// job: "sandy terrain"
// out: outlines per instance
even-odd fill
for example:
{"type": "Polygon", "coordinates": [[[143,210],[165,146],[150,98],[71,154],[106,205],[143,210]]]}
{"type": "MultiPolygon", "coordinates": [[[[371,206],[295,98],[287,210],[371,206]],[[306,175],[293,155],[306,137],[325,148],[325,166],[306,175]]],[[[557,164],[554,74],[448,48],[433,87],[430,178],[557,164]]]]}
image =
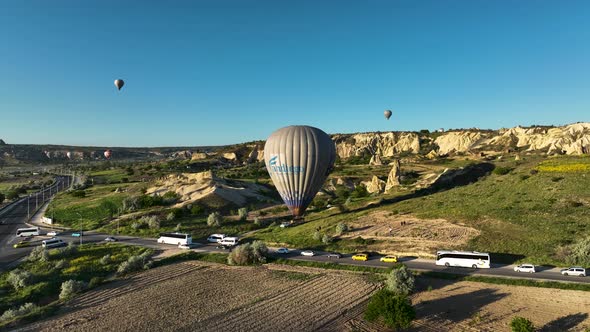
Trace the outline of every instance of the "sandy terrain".
{"type": "Polygon", "coordinates": [[[437,250],[459,248],[480,233],[478,230],[459,224],[455,224],[443,219],[419,219],[409,215],[392,215],[385,211],[378,211],[349,223],[352,230],[343,237],[359,237],[386,240],[378,245],[372,245],[367,249],[387,253],[392,253],[407,256],[432,257],[437,250]]]}
{"type": "Polygon", "coordinates": [[[462,281],[454,283],[435,279],[426,279],[421,283],[431,285],[433,290],[419,293],[414,296],[413,301],[417,310],[418,319],[414,325],[416,331],[509,331],[509,323],[514,316],[521,316],[530,319],[540,331],[583,331],[590,326],[590,297],[587,292],[540,288],[498,285],[462,281]]]}
{"type": "Polygon", "coordinates": [[[229,267],[220,265],[194,262],[184,262],[148,271],[129,279],[110,284],[84,294],[70,303],[62,314],[54,318],[25,327],[21,331],[210,331],[218,330],[245,331],[288,331],[343,330],[346,321],[341,319],[344,312],[363,303],[376,288],[375,284],[370,282],[362,275],[348,272],[307,270],[308,279],[302,280],[289,277],[289,273],[302,274],[291,268],[286,268],[287,272],[277,272],[276,267],[229,267]]]}

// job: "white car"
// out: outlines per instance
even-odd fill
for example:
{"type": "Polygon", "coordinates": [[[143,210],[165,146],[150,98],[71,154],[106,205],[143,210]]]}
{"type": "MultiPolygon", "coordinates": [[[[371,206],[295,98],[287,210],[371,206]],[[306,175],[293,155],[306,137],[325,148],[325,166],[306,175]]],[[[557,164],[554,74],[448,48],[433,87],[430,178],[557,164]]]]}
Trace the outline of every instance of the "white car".
{"type": "Polygon", "coordinates": [[[303,256],[314,256],[315,254],[314,252],[310,250],[305,250],[307,251],[302,251],[301,254],[303,256]]]}
{"type": "Polygon", "coordinates": [[[46,235],[49,236],[57,236],[57,232],[55,231],[50,231],[49,233],[48,231],[46,235]]]}
{"type": "Polygon", "coordinates": [[[108,237],[103,240],[106,242],[117,242],[118,240],[116,238],[112,237],[108,237]]]}
{"type": "Polygon", "coordinates": [[[225,234],[211,234],[207,239],[208,242],[213,243],[218,243],[225,238],[225,234]]]}
{"type": "Polygon", "coordinates": [[[571,267],[567,269],[562,269],[561,272],[562,275],[567,276],[571,275],[572,276],[579,276],[584,277],[586,276],[586,272],[584,268],[580,267],[571,267]]]}
{"type": "Polygon", "coordinates": [[[280,228],[284,228],[292,226],[291,225],[291,223],[289,222],[283,222],[280,224],[280,228]]]}
{"type": "Polygon", "coordinates": [[[276,251],[276,253],[281,254],[288,254],[289,252],[290,251],[286,248],[282,247],[283,248],[278,248],[276,251]]]}
{"type": "Polygon", "coordinates": [[[521,272],[534,273],[536,272],[535,267],[534,265],[530,264],[520,264],[522,265],[515,266],[514,269],[515,272],[521,272]]]}

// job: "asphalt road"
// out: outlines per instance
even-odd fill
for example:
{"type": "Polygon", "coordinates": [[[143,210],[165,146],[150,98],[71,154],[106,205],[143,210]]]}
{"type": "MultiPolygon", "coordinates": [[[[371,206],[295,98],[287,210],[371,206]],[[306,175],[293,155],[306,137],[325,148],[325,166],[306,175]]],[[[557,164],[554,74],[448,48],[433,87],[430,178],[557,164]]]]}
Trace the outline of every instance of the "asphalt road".
{"type": "MultiPolygon", "coordinates": [[[[27,255],[31,248],[24,250],[13,249],[12,245],[22,239],[16,239],[16,229],[30,227],[26,224],[28,213],[32,214],[35,208],[43,205],[43,199],[49,200],[50,194],[53,195],[58,191],[62,191],[67,185],[68,177],[57,177],[55,184],[35,194],[31,195],[30,199],[26,198],[22,198],[18,201],[0,210],[0,271],[11,265],[16,261],[27,255]]],[[[35,239],[34,243],[42,241],[35,239]]]]}

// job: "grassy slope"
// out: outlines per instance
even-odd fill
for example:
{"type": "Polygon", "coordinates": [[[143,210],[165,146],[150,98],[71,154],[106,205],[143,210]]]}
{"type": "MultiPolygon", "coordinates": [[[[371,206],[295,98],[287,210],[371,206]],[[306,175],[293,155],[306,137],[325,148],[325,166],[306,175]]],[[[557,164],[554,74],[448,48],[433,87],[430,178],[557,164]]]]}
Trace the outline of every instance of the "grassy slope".
{"type": "Polygon", "coordinates": [[[349,251],[363,248],[353,240],[338,242],[326,246],[313,239],[312,235],[318,227],[322,227],[322,232],[332,233],[336,223],[355,219],[362,215],[380,210],[390,211],[394,213],[410,213],[423,218],[445,218],[452,222],[462,222],[482,231],[482,235],[473,240],[467,249],[486,251],[494,253],[509,253],[536,263],[555,264],[563,262],[553,255],[558,247],[590,234],[590,212],[588,208],[590,201],[590,174],[583,165],[590,165],[590,157],[560,157],[544,160],[537,157],[529,157],[519,162],[509,161],[499,162],[498,166],[515,168],[508,175],[490,175],[473,184],[429,195],[367,209],[357,212],[340,213],[326,211],[319,214],[312,213],[306,218],[309,222],[303,225],[288,229],[270,228],[257,232],[254,237],[276,243],[283,243],[299,247],[311,247],[349,251]],[[531,175],[532,169],[541,169],[538,174],[531,175]]]}

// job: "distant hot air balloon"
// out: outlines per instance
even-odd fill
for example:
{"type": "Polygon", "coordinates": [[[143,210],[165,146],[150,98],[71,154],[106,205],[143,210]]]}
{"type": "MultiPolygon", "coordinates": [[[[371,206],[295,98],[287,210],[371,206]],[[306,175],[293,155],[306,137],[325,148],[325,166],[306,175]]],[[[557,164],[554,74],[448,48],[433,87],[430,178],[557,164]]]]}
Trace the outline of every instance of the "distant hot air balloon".
{"type": "Polygon", "coordinates": [[[116,79],[114,82],[115,86],[119,89],[117,90],[121,90],[121,89],[124,85],[125,84],[123,80],[121,79],[116,79]]]}
{"type": "Polygon", "coordinates": [[[386,110],[385,112],[384,110],[384,115],[387,120],[389,120],[390,116],[391,118],[392,112],[391,110],[386,110]]]}
{"type": "Polygon", "coordinates": [[[310,126],[288,126],[273,132],[267,140],[264,149],[264,156],[267,170],[277,190],[295,218],[301,217],[319,190],[323,185],[334,165],[336,154],[335,145],[330,136],[321,130],[310,126]]]}
{"type": "Polygon", "coordinates": [[[69,150],[66,154],[67,158],[70,159],[71,159],[72,155],[72,154],[69,150]]]}
{"type": "Polygon", "coordinates": [[[51,154],[50,151],[44,151],[44,155],[45,154],[47,158],[51,158],[51,154]]]}
{"type": "Polygon", "coordinates": [[[110,159],[111,155],[112,155],[112,151],[109,149],[104,152],[104,156],[106,159],[110,159]]]}

